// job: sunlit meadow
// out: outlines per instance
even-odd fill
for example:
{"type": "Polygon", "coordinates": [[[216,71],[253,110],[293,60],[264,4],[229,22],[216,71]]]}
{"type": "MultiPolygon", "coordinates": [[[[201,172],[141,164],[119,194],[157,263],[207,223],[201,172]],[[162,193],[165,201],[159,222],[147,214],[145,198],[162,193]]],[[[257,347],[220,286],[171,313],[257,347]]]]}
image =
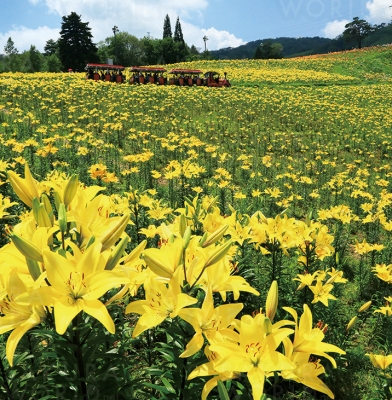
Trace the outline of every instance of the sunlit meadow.
{"type": "Polygon", "coordinates": [[[0,392],[12,399],[328,399],[391,399],[392,244],[391,138],[392,124],[392,47],[385,46],[374,49],[286,60],[202,61],[175,65],[179,67],[227,72],[231,88],[220,88],[117,84],[84,80],[84,74],[0,74],[0,213],[2,238],[0,252],[0,325],[1,357],[0,392]]]}

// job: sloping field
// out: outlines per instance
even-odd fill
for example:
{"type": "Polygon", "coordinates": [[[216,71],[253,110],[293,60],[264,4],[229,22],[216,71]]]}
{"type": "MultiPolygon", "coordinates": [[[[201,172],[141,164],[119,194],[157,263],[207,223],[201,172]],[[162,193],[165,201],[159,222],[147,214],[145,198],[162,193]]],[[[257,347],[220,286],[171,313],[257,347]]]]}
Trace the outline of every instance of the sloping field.
{"type": "Polygon", "coordinates": [[[286,60],[201,61],[167,66],[227,72],[233,87],[219,88],[116,84],[86,81],[83,74],[0,74],[0,227],[2,234],[0,254],[0,394],[10,398],[189,399],[328,399],[387,399],[391,389],[392,333],[392,244],[391,134],[392,130],[392,47],[384,46],[365,50],[286,60]]]}

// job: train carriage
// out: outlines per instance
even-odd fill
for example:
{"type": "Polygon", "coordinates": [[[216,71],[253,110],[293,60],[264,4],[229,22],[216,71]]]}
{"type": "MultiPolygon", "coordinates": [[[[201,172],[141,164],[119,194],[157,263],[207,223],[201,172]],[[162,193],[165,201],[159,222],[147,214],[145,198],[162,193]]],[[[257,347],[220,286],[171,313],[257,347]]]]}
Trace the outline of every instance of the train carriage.
{"type": "MultiPolygon", "coordinates": [[[[169,71],[169,80],[166,76],[166,69],[162,67],[135,66],[128,69],[131,74],[129,81],[130,84],[148,84],[146,83],[161,85],[194,86],[221,87],[230,87],[231,85],[227,77],[227,72],[224,73],[224,78],[221,78],[218,72],[214,71],[208,71],[203,74],[203,70],[193,69],[175,68],[169,71]]],[[[97,81],[106,81],[120,83],[124,83],[126,80],[124,73],[125,67],[120,65],[88,63],[85,68],[86,72],[86,79],[91,79],[97,81]]]]}
{"type": "Polygon", "coordinates": [[[123,83],[125,80],[125,76],[123,73],[125,67],[121,65],[106,64],[94,63],[88,63],[85,68],[86,72],[86,79],[91,79],[97,81],[101,80],[102,81],[106,81],[119,83],[123,83]]]}
{"type": "Polygon", "coordinates": [[[132,75],[131,76],[129,82],[131,84],[139,83],[140,84],[144,84],[149,83],[154,84],[165,85],[167,82],[167,78],[163,75],[166,71],[166,69],[161,67],[142,67],[136,66],[138,67],[131,67],[129,70],[132,75]]]}
{"type": "Polygon", "coordinates": [[[169,84],[173,85],[186,86],[194,86],[192,85],[202,86],[203,84],[202,78],[200,76],[204,71],[193,69],[185,69],[175,68],[168,72],[173,75],[169,80],[169,84]]]}

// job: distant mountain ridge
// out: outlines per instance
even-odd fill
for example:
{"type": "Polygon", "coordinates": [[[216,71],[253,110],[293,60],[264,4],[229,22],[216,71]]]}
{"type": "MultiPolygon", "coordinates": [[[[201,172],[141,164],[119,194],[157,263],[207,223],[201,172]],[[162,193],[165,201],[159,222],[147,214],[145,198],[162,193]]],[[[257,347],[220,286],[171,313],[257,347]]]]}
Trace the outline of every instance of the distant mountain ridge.
{"type": "MultiPolygon", "coordinates": [[[[283,47],[283,57],[305,56],[306,55],[321,54],[352,49],[357,44],[354,42],[346,42],[340,35],[334,39],[318,37],[304,37],[296,38],[284,37],[263,39],[252,41],[240,46],[233,48],[229,47],[209,52],[215,59],[249,59],[253,58],[257,47],[263,42],[268,40],[274,43],[280,43],[283,47]]],[[[383,28],[379,29],[367,37],[363,42],[363,46],[367,47],[392,43],[392,23],[383,28]]]]}

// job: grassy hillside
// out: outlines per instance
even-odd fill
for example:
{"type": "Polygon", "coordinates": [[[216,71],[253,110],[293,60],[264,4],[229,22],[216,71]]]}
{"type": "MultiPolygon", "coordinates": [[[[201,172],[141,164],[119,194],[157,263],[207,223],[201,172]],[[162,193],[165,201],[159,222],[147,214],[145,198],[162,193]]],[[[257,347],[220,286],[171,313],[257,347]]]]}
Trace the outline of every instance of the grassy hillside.
{"type": "MultiPolygon", "coordinates": [[[[273,43],[277,42],[283,45],[283,57],[289,57],[316,54],[326,54],[326,53],[352,49],[356,44],[353,42],[346,42],[341,36],[334,39],[323,38],[319,37],[305,37],[299,38],[279,37],[277,38],[267,38],[249,42],[244,45],[233,48],[227,48],[209,52],[217,59],[234,59],[253,58],[256,48],[264,41],[268,40],[273,43]]],[[[392,24],[378,30],[367,37],[364,41],[364,46],[367,47],[388,44],[392,43],[392,24]]]]}
{"type": "Polygon", "coordinates": [[[177,64],[184,68],[198,68],[204,70],[212,69],[227,73],[234,86],[275,85],[290,85],[294,84],[319,85],[354,84],[378,82],[392,82],[392,45],[386,45],[362,49],[331,53],[322,55],[313,55],[281,60],[256,60],[252,59],[240,60],[219,60],[199,61],[177,64]]]}

